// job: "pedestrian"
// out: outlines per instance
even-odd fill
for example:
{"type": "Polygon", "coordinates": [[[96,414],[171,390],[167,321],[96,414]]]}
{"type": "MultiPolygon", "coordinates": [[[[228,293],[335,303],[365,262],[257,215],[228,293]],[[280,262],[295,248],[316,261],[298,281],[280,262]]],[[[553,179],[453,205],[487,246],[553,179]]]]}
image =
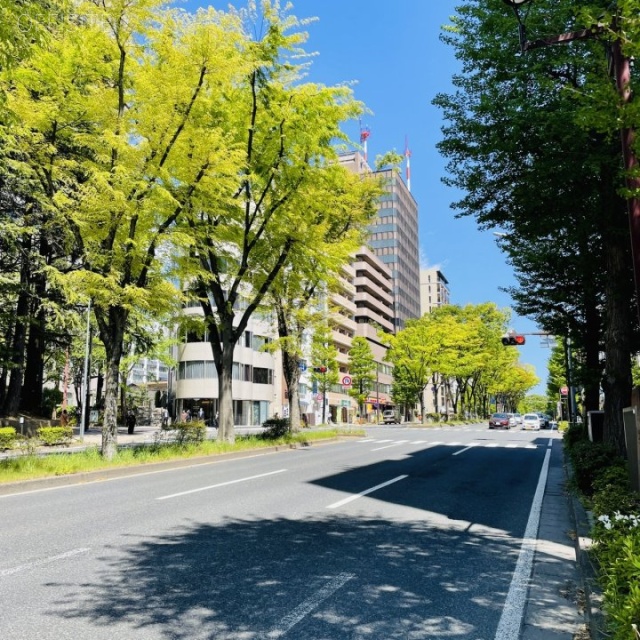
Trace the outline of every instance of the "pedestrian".
{"type": "Polygon", "coordinates": [[[182,423],[186,423],[187,421],[187,414],[186,410],[183,409],[181,413],[181,421],[182,423]]]}
{"type": "Polygon", "coordinates": [[[186,414],[186,422],[190,422],[192,417],[191,410],[189,409],[187,409],[186,414]]]}
{"type": "Polygon", "coordinates": [[[128,434],[132,434],[134,433],[134,429],[136,425],[136,416],[134,411],[130,409],[127,415],[126,421],[128,429],[128,434]]]}
{"type": "Polygon", "coordinates": [[[205,413],[203,407],[200,407],[198,413],[198,418],[200,421],[204,421],[205,413]]]}
{"type": "Polygon", "coordinates": [[[68,413],[66,409],[63,409],[61,414],[60,421],[60,427],[64,427],[68,426],[68,421],[69,421],[68,417],[68,413]]]}
{"type": "Polygon", "coordinates": [[[163,429],[167,429],[169,422],[169,415],[168,410],[165,406],[162,411],[162,418],[161,425],[163,429]]]}

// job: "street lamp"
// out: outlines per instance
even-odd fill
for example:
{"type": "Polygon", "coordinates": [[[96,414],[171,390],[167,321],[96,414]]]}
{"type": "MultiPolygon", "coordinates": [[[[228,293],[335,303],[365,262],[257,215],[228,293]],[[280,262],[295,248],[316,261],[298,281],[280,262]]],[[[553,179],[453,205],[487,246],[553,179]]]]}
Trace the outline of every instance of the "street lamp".
{"type": "MultiPolygon", "coordinates": [[[[625,183],[627,194],[627,205],[636,296],[637,313],[640,320],[640,198],[634,195],[640,193],[640,178],[637,174],[638,161],[633,150],[636,130],[624,125],[620,130],[622,156],[625,170],[625,183]]],[[[596,39],[606,32],[606,25],[598,23],[586,29],[551,36],[531,41],[527,40],[525,26],[517,9],[533,0],[502,0],[505,4],[513,8],[518,21],[521,51],[524,52],[537,48],[587,39],[596,39]]],[[[619,35],[610,41],[611,67],[622,106],[628,104],[631,100],[631,59],[622,53],[621,39],[619,35]]],[[[610,27],[612,32],[617,34],[619,30],[617,17],[613,19],[613,23],[610,27]]]]}

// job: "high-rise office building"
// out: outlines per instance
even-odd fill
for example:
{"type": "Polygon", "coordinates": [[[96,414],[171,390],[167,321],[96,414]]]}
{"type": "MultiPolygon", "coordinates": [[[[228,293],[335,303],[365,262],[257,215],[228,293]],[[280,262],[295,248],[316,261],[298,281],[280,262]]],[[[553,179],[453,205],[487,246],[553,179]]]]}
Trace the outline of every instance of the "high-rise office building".
{"type": "MultiPolygon", "coordinates": [[[[394,309],[394,326],[396,331],[404,327],[406,320],[420,316],[420,284],[418,225],[418,207],[416,202],[399,173],[392,169],[385,169],[374,173],[383,178],[386,193],[378,201],[378,214],[369,229],[368,245],[376,256],[391,269],[393,285],[394,309]]],[[[361,154],[357,151],[341,154],[341,163],[353,171],[360,173],[371,170],[361,154]]]]}

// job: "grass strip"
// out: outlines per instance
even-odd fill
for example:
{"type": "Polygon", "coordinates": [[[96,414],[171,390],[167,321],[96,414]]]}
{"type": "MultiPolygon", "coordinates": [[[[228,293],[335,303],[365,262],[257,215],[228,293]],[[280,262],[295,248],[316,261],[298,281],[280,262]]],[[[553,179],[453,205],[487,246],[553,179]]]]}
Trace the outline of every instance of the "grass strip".
{"type": "Polygon", "coordinates": [[[301,433],[273,440],[262,439],[257,436],[238,436],[234,443],[206,440],[202,442],[181,445],[174,443],[156,443],[133,446],[120,447],[112,460],[107,460],[103,458],[98,447],[94,446],[78,452],[69,452],[40,455],[32,452],[0,461],[0,483],[18,482],[33,479],[94,471],[106,469],[136,466],[159,462],[203,456],[212,456],[236,452],[293,444],[303,444],[315,441],[320,441],[345,435],[361,436],[366,434],[363,430],[330,429],[326,430],[301,433]]]}

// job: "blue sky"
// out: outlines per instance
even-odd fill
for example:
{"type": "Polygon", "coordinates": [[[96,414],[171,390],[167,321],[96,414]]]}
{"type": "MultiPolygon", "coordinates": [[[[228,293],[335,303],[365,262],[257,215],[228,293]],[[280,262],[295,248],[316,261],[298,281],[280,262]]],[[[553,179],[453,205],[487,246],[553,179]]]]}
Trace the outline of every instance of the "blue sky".
{"type": "MultiPolygon", "coordinates": [[[[371,165],[377,156],[391,150],[403,153],[407,136],[411,153],[411,190],[419,206],[419,237],[422,266],[438,266],[449,282],[452,303],[462,305],[493,301],[501,308],[509,308],[513,301],[499,288],[515,285],[512,269],[507,265],[492,233],[478,231],[473,218],[455,219],[450,206],[461,195],[441,182],[446,173],[445,160],[437,153],[436,144],[441,138],[442,114],[431,103],[437,93],[451,91],[451,78],[459,69],[453,50],[439,41],[440,28],[448,22],[462,0],[294,0],[292,13],[299,18],[317,17],[318,21],[307,27],[309,37],[305,50],[317,52],[308,76],[310,81],[331,85],[355,81],[354,94],[373,113],[362,119],[362,125],[369,128],[368,155],[371,165]]],[[[519,349],[521,361],[533,365],[541,382],[533,392],[545,393],[549,348],[543,346],[540,336],[527,336],[527,344],[519,349]]],[[[186,0],[183,5],[189,10],[202,6],[212,5],[217,9],[227,9],[228,0],[186,0]]],[[[512,314],[511,326],[519,332],[534,332],[539,330],[532,321],[512,314]]],[[[358,122],[346,131],[358,140],[358,122]]],[[[235,6],[247,6],[239,0],[231,3],[235,6]]]]}

